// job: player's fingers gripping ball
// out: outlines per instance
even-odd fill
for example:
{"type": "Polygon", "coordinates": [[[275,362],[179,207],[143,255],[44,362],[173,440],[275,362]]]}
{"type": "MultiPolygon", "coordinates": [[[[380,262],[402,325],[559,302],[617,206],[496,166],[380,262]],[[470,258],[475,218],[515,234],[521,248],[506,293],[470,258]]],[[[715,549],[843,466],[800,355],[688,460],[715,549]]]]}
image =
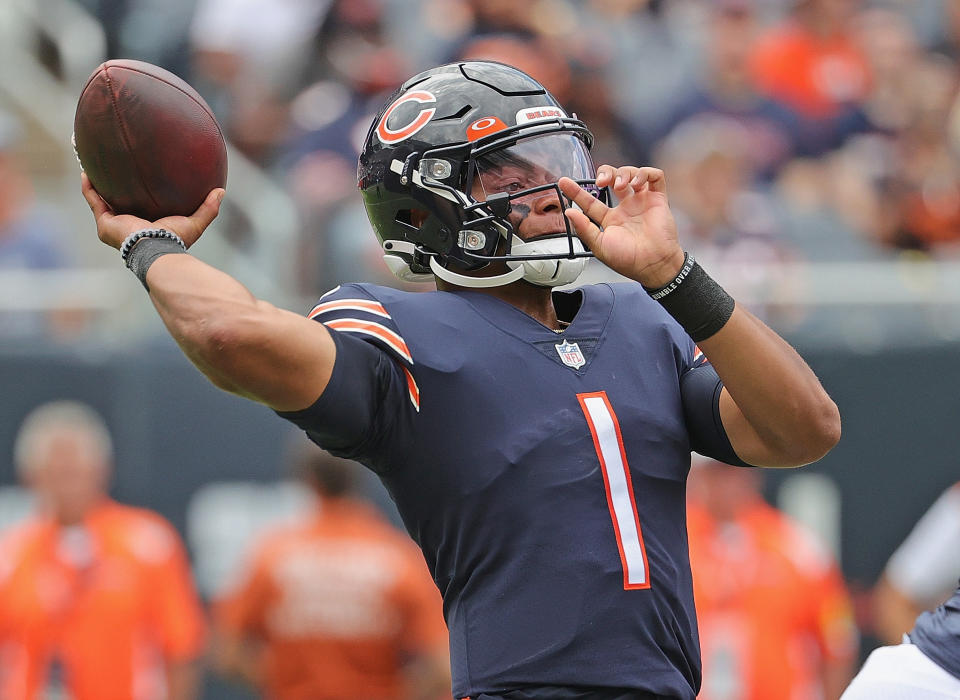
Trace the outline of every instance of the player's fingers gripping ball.
{"type": "Polygon", "coordinates": [[[132,60],[111,60],[100,65],[89,78],[79,98],[74,123],[74,147],[79,161],[94,188],[115,213],[132,215],[150,221],[176,215],[190,216],[202,205],[213,189],[226,186],[228,153],[220,126],[206,102],[190,85],[172,73],[149,63],[132,60]]]}

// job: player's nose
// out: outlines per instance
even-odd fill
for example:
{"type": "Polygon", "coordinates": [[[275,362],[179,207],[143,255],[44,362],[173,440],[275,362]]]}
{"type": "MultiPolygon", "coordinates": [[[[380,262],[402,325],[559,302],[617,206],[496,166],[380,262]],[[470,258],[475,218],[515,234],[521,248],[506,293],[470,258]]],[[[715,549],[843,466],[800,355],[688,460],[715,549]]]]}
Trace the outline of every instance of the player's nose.
{"type": "Polygon", "coordinates": [[[531,204],[531,209],[538,214],[555,214],[562,211],[561,201],[558,193],[555,188],[550,188],[538,194],[531,204]]]}

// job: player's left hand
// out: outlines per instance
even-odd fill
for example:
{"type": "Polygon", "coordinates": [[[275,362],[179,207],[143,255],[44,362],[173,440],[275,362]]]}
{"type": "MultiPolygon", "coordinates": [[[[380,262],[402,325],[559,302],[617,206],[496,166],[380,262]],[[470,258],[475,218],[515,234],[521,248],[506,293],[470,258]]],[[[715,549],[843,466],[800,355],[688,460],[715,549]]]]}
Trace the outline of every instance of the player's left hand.
{"type": "Polygon", "coordinates": [[[564,212],[579,236],[596,257],[618,273],[637,281],[649,288],[658,288],[672,281],[683,265],[684,253],[679,245],[676,224],[668,205],[663,171],[655,168],[626,166],[617,168],[607,165],[598,167],[596,182],[598,187],[610,187],[619,201],[615,207],[608,207],[568,177],[561,178],[558,183],[562,192],[581,208],[569,208],[564,212]]]}
{"type": "Polygon", "coordinates": [[[129,234],[147,228],[163,228],[174,232],[179,235],[188,248],[196,241],[217,215],[225,191],[221,188],[216,188],[209,193],[206,199],[191,216],[168,216],[153,222],[130,215],[115,213],[95,190],[86,173],[81,173],[81,190],[95,218],[99,239],[104,243],[118,249],[129,234]]]}

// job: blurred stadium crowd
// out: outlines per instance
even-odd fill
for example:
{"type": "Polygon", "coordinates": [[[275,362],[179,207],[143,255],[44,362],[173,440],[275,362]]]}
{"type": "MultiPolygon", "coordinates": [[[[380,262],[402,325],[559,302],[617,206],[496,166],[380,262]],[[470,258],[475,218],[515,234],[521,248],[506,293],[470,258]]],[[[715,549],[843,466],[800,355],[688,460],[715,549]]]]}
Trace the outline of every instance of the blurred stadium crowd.
{"type": "MultiPolygon", "coordinates": [[[[960,8],[948,0],[547,0],[523,3],[493,0],[77,0],[103,23],[109,57],[137,58],[162,65],[190,81],[208,100],[233,144],[291,194],[299,217],[296,252],[287,262],[294,291],[308,299],[344,280],[359,279],[392,283],[365,219],[355,187],[356,152],[376,108],[401,79],[430,65],[462,57],[488,57],[516,64],[541,80],[596,133],[595,160],[615,164],[653,164],[665,169],[686,245],[715,270],[736,296],[783,329],[799,325],[798,310],[783,301],[808,281],[786,273],[790,263],[957,259],[960,248],[960,113],[956,56],[960,50],[960,8]]],[[[24,214],[25,197],[15,169],[0,159],[5,205],[0,206],[0,265],[50,266],[63,262],[50,224],[24,214]]],[[[37,53],[55,71],[64,51],[38,39],[37,53]]],[[[235,246],[244,246],[244,222],[231,220],[226,227],[235,246]]],[[[0,126],[0,146],[15,142],[13,122],[0,126]]]]}
{"type": "MultiPolygon", "coordinates": [[[[595,132],[597,163],[655,165],[665,170],[683,242],[733,293],[778,328],[798,328],[808,312],[783,301],[802,281],[784,272],[795,262],[960,261],[960,3],[950,0],[360,0],[74,0],[102,23],[108,57],[134,58],[162,65],[192,83],[212,106],[233,146],[289,193],[297,213],[296,255],[285,261],[294,294],[308,300],[343,281],[362,280],[394,285],[356,193],[356,156],[374,112],[402,79],[431,65],[459,58],[489,58],[514,64],[538,78],[595,132]]],[[[29,118],[0,109],[0,271],[66,269],[90,264],[76,254],[76,222],[65,218],[58,202],[34,184],[23,154],[31,150],[29,118]]],[[[850,605],[833,561],[823,565],[831,596],[808,602],[801,623],[819,648],[797,651],[805,659],[827,657],[842,666],[835,689],[855,667],[855,641],[843,635],[850,605]]],[[[77,338],[88,326],[88,313],[64,308],[51,312],[20,311],[0,298],[0,338],[77,338]]],[[[730,527],[704,525],[700,551],[707,565],[727,571],[742,553],[730,527]]],[[[895,624],[882,617],[882,629],[861,631],[892,642],[916,612],[947,592],[916,586],[925,595],[912,597],[908,584],[886,600],[909,610],[895,624]]],[[[65,69],[64,51],[38,33],[34,42],[36,57],[54,73],[65,69]]],[[[707,689],[715,700],[751,698],[731,670],[707,689]]],[[[227,208],[224,234],[239,248],[249,243],[242,215],[227,208]]],[[[745,623],[726,611],[719,600],[718,630],[745,623]]],[[[887,571],[885,595],[906,575],[887,571]]],[[[741,592],[750,585],[739,579],[728,584],[741,592]]],[[[938,577],[952,586],[954,571],[938,577]]],[[[857,608],[857,621],[873,618],[857,608]]]]}

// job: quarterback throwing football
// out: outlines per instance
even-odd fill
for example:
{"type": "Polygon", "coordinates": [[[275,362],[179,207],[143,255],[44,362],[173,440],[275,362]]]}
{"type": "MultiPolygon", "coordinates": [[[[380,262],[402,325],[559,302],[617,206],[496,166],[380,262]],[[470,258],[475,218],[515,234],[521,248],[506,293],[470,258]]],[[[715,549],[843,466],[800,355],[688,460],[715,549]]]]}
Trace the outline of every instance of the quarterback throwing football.
{"type": "Polygon", "coordinates": [[[383,479],[443,596],[456,698],[694,699],[700,683],[700,661],[685,528],[685,485],[691,449],[736,465],[790,467],[820,459],[840,438],[839,412],[807,365],[785,341],[740,306],[681,248],[660,169],[592,164],[592,134],[536,81],[512,67],[492,62],[460,62],[420,73],[400,87],[373,122],[360,158],[358,184],[388,265],[402,280],[436,280],[437,292],[411,293],[365,284],[344,285],[324,295],[306,318],[254,298],[238,281],[184,253],[216,216],[223,190],[214,190],[195,215],[149,222],[111,211],[84,179],[101,240],[122,250],[127,264],[147,287],[156,309],[184,352],[216,385],[272,407],[332,453],[361,461],[383,479]],[[590,254],[634,282],[554,290],[575,281],[590,254]]]}

